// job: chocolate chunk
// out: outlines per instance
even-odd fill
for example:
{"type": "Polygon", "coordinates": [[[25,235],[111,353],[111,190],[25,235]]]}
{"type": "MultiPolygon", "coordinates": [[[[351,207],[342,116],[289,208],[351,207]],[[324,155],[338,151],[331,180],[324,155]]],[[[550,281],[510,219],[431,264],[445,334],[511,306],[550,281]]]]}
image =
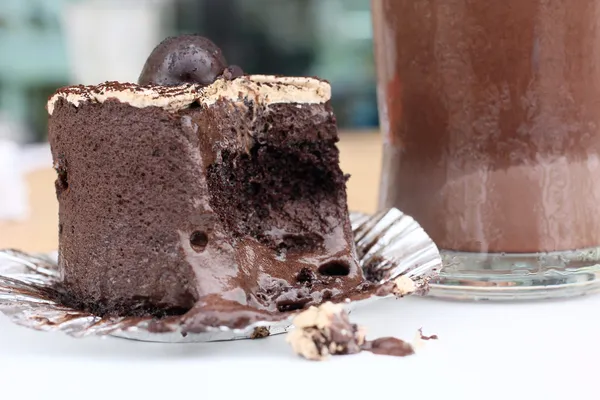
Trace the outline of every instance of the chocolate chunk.
{"type": "Polygon", "coordinates": [[[256,327],[252,333],[250,337],[252,339],[260,339],[268,337],[270,335],[270,331],[269,328],[261,326],[262,327],[256,327]]]}
{"type": "Polygon", "coordinates": [[[300,270],[300,271],[296,276],[296,281],[299,282],[308,284],[312,283],[313,280],[315,280],[315,275],[309,268],[305,267],[300,270]]]}
{"type": "MultiPolygon", "coordinates": [[[[214,82],[226,69],[227,63],[220,49],[210,40],[197,35],[184,35],[168,38],[159,44],[153,51],[147,60],[138,81],[140,85],[151,85],[175,86],[186,83],[208,85],[214,82]]],[[[228,72],[233,75],[236,70],[228,72]]]]}
{"type": "Polygon", "coordinates": [[[415,352],[413,346],[409,343],[397,338],[389,337],[384,337],[372,341],[366,342],[365,346],[363,346],[363,350],[369,351],[375,354],[395,356],[402,357],[414,354],[415,352]]]}
{"type": "Polygon", "coordinates": [[[236,65],[231,65],[224,70],[222,76],[223,78],[228,80],[232,80],[239,77],[244,75],[242,68],[236,65]]]}

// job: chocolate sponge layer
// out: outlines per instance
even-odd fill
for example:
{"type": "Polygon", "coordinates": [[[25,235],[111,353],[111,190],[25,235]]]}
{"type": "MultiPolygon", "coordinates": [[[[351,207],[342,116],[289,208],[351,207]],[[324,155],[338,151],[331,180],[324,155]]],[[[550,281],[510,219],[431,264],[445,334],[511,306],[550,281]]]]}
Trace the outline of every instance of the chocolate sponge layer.
{"type": "Polygon", "coordinates": [[[174,112],[155,107],[137,108],[111,99],[102,103],[81,103],[78,108],[62,99],[55,103],[49,126],[49,137],[58,177],[56,184],[60,218],[59,262],[69,302],[100,314],[157,315],[185,313],[196,304],[205,304],[210,311],[231,309],[233,305],[274,313],[298,309],[330,299],[342,299],[359,289],[363,279],[357,264],[347,212],[344,177],[339,167],[335,118],[328,104],[282,104],[260,105],[249,102],[221,100],[212,105],[193,107],[174,112]]]}
{"type": "Polygon", "coordinates": [[[193,306],[198,295],[195,283],[196,277],[181,248],[180,232],[193,230],[192,218],[197,212],[192,200],[203,196],[197,164],[192,151],[198,139],[184,131],[178,118],[156,108],[135,109],[115,101],[108,101],[103,104],[88,104],[77,108],[63,101],[59,103],[50,121],[49,136],[56,168],[59,173],[56,186],[59,203],[60,264],[65,283],[75,300],[98,310],[146,311],[154,308],[187,309],[193,306]]]}

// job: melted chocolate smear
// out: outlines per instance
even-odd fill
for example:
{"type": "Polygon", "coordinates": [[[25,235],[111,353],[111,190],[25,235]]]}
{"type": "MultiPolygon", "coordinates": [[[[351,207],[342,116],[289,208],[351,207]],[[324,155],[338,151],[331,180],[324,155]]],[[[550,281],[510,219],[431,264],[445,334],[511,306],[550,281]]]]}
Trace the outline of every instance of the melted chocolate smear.
{"type": "Polygon", "coordinates": [[[375,354],[384,355],[403,357],[408,356],[414,354],[414,350],[413,346],[409,343],[399,339],[392,337],[386,337],[366,342],[361,350],[369,351],[375,354]]]}
{"type": "Polygon", "coordinates": [[[175,86],[187,83],[193,84],[208,85],[212,83],[228,69],[231,76],[240,72],[241,68],[234,66],[227,68],[227,62],[219,48],[209,39],[196,35],[182,35],[182,36],[167,38],[156,47],[149,56],[138,80],[139,85],[150,85],[175,86]]]}

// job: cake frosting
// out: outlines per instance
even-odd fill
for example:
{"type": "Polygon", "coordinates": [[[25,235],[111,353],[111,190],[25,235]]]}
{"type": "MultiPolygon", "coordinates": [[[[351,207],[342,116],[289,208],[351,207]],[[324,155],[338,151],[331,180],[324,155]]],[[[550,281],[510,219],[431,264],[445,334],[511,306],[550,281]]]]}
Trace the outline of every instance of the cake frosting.
{"type": "Polygon", "coordinates": [[[63,99],[77,107],[84,103],[103,103],[110,98],[137,108],[158,107],[168,111],[176,111],[188,108],[193,104],[209,106],[220,99],[235,101],[242,101],[247,98],[259,104],[278,104],[283,103],[314,104],[325,103],[331,99],[331,87],[326,81],[315,78],[303,77],[280,77],[269,75],[249,75],[230,80],[220,79],[207,86],[196,84],[185,84],[177,86],[165,86],[149,85],[143,86],[131,83],[107,82],[98,85],[86,86],[79,85],[66,87],[59,90],[49,99],[47,106],[48,113],[52,115],[57,101],[63,99]]]}

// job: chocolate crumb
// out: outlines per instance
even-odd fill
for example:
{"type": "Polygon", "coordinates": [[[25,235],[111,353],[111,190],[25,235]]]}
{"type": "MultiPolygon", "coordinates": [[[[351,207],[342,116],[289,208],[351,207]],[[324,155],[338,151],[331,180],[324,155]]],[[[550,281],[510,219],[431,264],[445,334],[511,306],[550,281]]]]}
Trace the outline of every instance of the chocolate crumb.
{"type": "Polygon", "coordinates": [[[313,306],[296,316],[292,322],[297,328],[290,332],[286,339],[296,353],[309,360],[320,361],[326,359],[331,355],[344,354],[354,354],[361,351],[365,336],[362,328],[350,322],[347,314],[344,310],[342,305],[327,302],[318,307],[313,306]]]}
{"type": "Polygon", "coordinates": [[[384,268],[380,268],[380,264],[385,260],[379,256],[374,256],[369,260],[367,264],[363,266],[363,272],[367,281],[372,282],[379,282],[386,278],[386,272],[384,268]]]}
{"type": "Polygon", "coordinates": [[[259,327],[255,328],[250,337],[252,339],[261,339],[270,336],[270,333],[269,328],[260,326],[262,327],[259,327]]]}
{"type": "Polygon", "coordinates": [[[299,272],[296,277],[297,282],[305,283],[308,284],[312,283],[313,280],[315,280],[315,275],[309,268],[305,267],[299,271],[299,272]]]}
{"type": "Polygon", "coordinates": [[[234,65],[233,65],[226,67],[221,76],[222,78],[228,80],[232,80],[244,75],[244,73],[240,66],[234,65]]]}
{"type": "Polygon", "coordinates": [[[414,293],[416,291],[417,287],[414,281],[409,277],[402,275],[393,281],[394,285],[393,292],[395,296],[399,297],[403,297],[410,294],[414,293]]]}
{"type": "Polygon", "coordinates": [[[438,335],[434,334],[434,335],[427,336],[422,333],[422,329],[421,327],[418,331],[418,335],[419,334],[421,340],[438,340],[438,335]]]}
{"type": "Polygon", "coordinates": [[[414,354],[416,347],[420,345],[419,339],[426,340],[437,339],[437,335],[424,336],[420,329],[414,344],[392,337],[384,337],[370,341],[366,341],[364,328],[350,322],[348,314],[341,305],[328,302],[318,307],[312,306],[307,310],[297,315],[293,321],[296,329],[289,333],[286,340],[297,354],[309,360],[320,361],[327,359],[330,355],[347,354],[355,354],[365,350],[375,354],[402,357],[414,354]]]}

